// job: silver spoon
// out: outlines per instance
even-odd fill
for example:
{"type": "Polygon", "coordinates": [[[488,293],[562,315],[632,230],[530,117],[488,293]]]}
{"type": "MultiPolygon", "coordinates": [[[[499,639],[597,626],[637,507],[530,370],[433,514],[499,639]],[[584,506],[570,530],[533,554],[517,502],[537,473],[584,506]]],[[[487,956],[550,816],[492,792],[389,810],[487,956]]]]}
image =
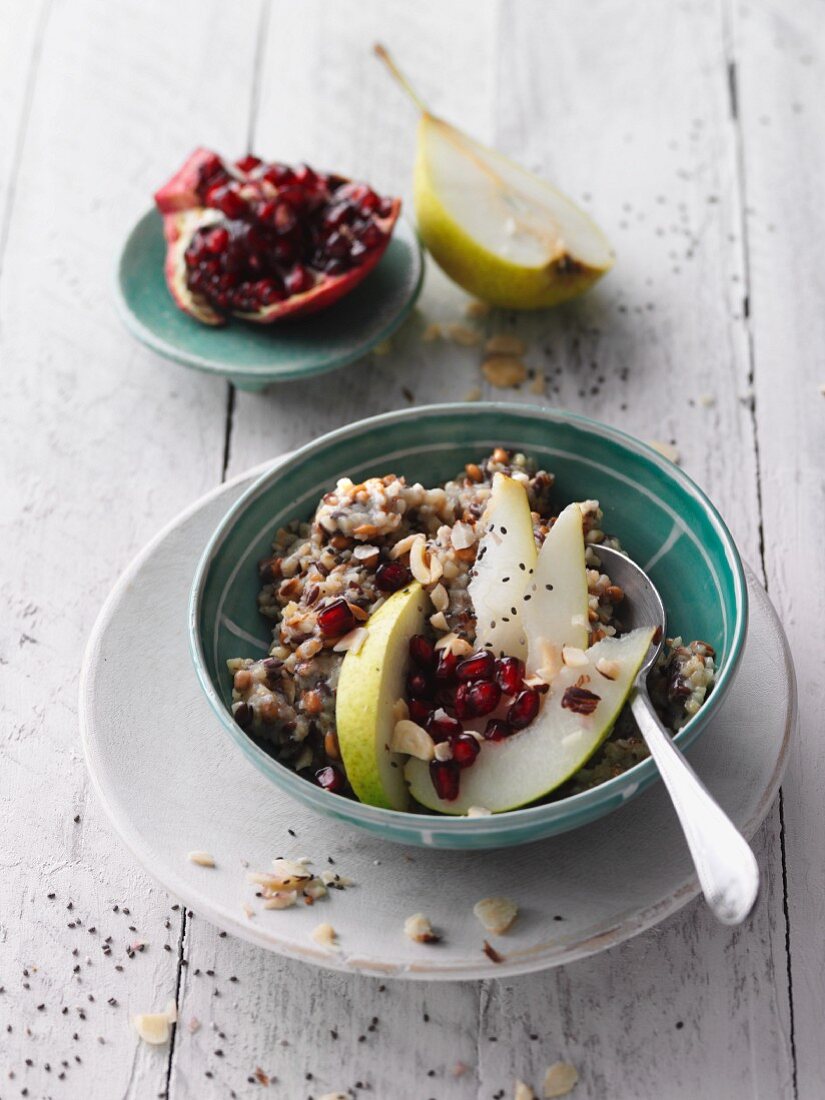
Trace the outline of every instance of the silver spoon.
{"type": "Polygon", "coordinates": [[[646,686],[648,674],[659,654],[665,637],[666,615],[660,595],[648,576],[638,565],[619,551],[601,545],[593,547],[611,581],[623,589],[627,602],[623,604],[623,625],[630,629],[643,626],[660,628],[635,681],[630,697],[631,710],[671,798],[685,836],[705,899],[715,916],[725,925],[741,924],[753,908],[759,891],[759,868],[750,847],[684,758],[653,708],[646,686]]]}

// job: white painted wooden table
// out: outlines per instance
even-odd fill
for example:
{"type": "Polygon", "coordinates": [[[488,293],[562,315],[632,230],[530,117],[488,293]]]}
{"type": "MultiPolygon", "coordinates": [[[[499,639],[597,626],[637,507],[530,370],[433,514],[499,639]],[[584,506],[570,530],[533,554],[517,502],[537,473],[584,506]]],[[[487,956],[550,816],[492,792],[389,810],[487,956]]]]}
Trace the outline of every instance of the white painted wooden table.
{"type": "MultiPolygon", "coordinates": [[[[825,784],[822,545],[825,459],[825,217],[825,45],[820,2],[694,0],[658,5],[615,0],[390,0],[346,4],[133,0],[0,0],[0,595],[0,1100],[18,1096],[88,1098],[312,1096],[347,1087],[384,1100],[510,1097],[516,1074],[538,1085],[547,1064],[561,1057],[579,1066],[581,1098],[817,1098],[825,1094],[825,838],[825,784]],[[618,266],[594,294],[549,316],[489,319],[490,326],[515,327],[530,341],[530,364],[550,376],[546,400],[678,446],[683,466],[712,494],[780,610],[795,650],[801,690],[801,730],[781,797],[756,841],[767,889],[751,922],[738,932],[720,928],[697,903],[635,941],[575,966],[512,982],[412,987],[328,974],[267,955],[184,913],[139,869],[114,835],[89,791],[77,740],[76,695],[81,647],[117,573],[157,528],[218,481],[353,418],[415,402],[463,398],[479,381],[478,350],[421,343],[411,325],[391,353],[325,379],[323,393],[295,382],[254,397],[157,359],[131,340],[114,315],[109,287],[118,243],[157,185],[196,143],[309,161],[370,179],[384,189],[409,194],[414,118],[368,50],[377,37],[393,47],[428,99],[448,117],[554,180],[596,214],[616,245],[618,266]],[[182,1022],[170,1050],[139,1043],[129,1017],[175,997],[182,1022]],[[148,945],[130,961],[124,947],[138,938],[148,945]]],[[[463,297],[431,270],[420,307],[427,319],[460,319],[463,297]]]]}

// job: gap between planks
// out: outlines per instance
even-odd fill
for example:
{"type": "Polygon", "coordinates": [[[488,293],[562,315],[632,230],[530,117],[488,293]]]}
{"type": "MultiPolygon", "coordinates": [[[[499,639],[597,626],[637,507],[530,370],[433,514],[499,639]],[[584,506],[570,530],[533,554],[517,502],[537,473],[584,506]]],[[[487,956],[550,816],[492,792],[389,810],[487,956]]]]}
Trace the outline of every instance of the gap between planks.
{"type": "MultiPolygon", "coordinates": [[[[722,30],[732,125],[734,130],[736,175],[735,184],[738,200],[744,289],[743,314],[748,360],[748,381],[750,389],[748,408],[753,440],[756,482],[758,548],[760,576],[766,590],[770,593],[765,556],[764,519],[761,457],[756,404],[755,369],[756,365],[753,330],[749,305],[752,293],[752,282],[750,232],[747,219],[748,194],[744,150],[744,140],[740,110],[741,100],[737,77],[737,68],[732,0],[721,0],[722,30]]],[[[795,1030],[793,976],[793,962],[792,958],[783,788],[780,787],[778,798],[780,861],[782,880],[782,907],[785,926],[785,957],[788,988],[789,1037],[792,1077],[791,1083],[793,1097],[798,1100],[798,1069],[795,1030]]]]}

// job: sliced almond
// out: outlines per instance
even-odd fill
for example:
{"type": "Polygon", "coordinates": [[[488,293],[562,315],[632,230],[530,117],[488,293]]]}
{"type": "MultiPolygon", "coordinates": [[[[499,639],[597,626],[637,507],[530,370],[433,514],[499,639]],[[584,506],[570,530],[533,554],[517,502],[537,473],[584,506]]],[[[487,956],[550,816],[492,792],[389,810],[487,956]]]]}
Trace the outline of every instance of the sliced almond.
{"type": "Polygon", "coordinates": [[[532,394],[539,395],[544,394],[546,381],[544,375],[538,372],[530,383],[529,389],[532,394]]]}
{"type": "Polygon", "coordinates": [[[356,654],[362,649],[368,637],[369,633],[368,628],[361,626],[354,629],[339,639],[332,648],[336,652],[352,652],[356,654]]]}
{"type": "Polygon", "coordinates": [[[430,569],[426,554],[426,541],[423,534],[419,534],[415,538],[410,548],[410,569],[415,579],[419,581],[421,584],[426,585],[430,583],[430,569]]]}
{"type": "Polygon", "coordinates": [[[311,934],[312,939],[317,943],[326,947],[333,947],[336,945],[337,933],[331,924],[327,923],[322,923],[315,927],[311,934]]]}
{"type": "Polygon", "coordinates": [[[433,760],[435,747],[433,740],[427,731],[416,723],[408,719],[403,719],[395,723],[390,739],[390,748],[393,752],[404,753],[425,761],[433,760]]]}
{"type": "Polygon", "coordinates": [[[527,350],[527,344],[515,334],[502,332],[494,334],[487,339],[485,346],[485,350],[488,355],[504,355],[523,356],[527,350]]]}
{"type": "Polygon", "coordinates": [[[430,598],[437,612],[441,612],[446,611],[449,606],[449,596],[446,589],[443,584],[439,583],[434,587],[430,593],[430,598]]]}
{"type": "Polygon", "coordinates": [[[192,851],[188,853],[188,860],[200,866],[211,868],[215,867],[215,862],[214,858],[210,853],[203,851],[192,851]]]}
{"type": "Polygon", "coordinates": [[[279,910],[291,907],[296,904],[298,895],[296,891],[276,891],[275,893],[267,897],[262,904],[263,908],[269,910],[279,910]]]}
{"type": "Polygon", "coordinates": [[[464,310],[465,316],[474,319],[478,319],[486,317],[491,312],[491,307],[489,303],[477,300],[471,300],[465,305],[464,310]]]}
{"type": "Polygon", "coordinates": [[[565,665],[575,668],[588,666],[589,661],[585,653],[581,648],[570,646],[564,646],[562,649],[562,658],[565,665]]]}
{"type": "Polygon", "coordinates": [[[481,341],[481,337],[478,331],[461,324],[453,323],[448,326],[447,333],[452,341],[462,346],[471,347],[477,346],[481,341]]]}
{"type": "Polygon", "coordinates": [[[472,806],[468,808],[466,816],[472,818],[491,816],[493,811],[481,806],[472,806]]]}
{"type": "Polygon", "coordinates": [[[167,1043],[171,1034],[171,1028],[178,1018],[175,1003],[171,1002],[163,1013],[146,1013],[136,1015],[132,1020],[140,1038],[145,1042],[151,1045],[161,1045],[167,1043]]]}
{"type": "Polygon", "coordinates": [[[433,629],[443,633],[449,631],[449,625],[443,611],[439,611],[430,616],[429,621],[433,629]]]}
{"type": "Polygon", "coordinates": [[[531,1087],[519,1079],[517,1079],[515,1083],[514,1100],[535,1100],[535,1094],[531,1087]]]}
{"type": "Polygon", "coordinates": [[[430,920],[424,915],[420,913],[411,916],[406,919],[404,923],[404,932],[406,936],[415,942],[422,943],[431,943],[438,942],[440,938],[433,930],[430,920]]]}
{"type": "Polygon", "coordinates": [[[482,372],[489,383],[498,388],[508,388],[522,383],[527,378],[527,369],[522,360],[513,356],[497,355],[484,361],[482,365],[482,372]]]}
{"type": "Polygon", "coordinates": [[[320,1096],[317,1100],[350,1100],[352,1094],[340,1092],[335,1092],[333,1093],[326,1093],[320,1096]]]}
{"type": "Polygon", "coordinates": [[[280,888],[293,889],[299,888],[313,877],[305,864],[296,860],[281,858],[273,859],[271,878],[277,882],[280,888]]]}
{"type": "Polygon", "coordinates": [[[518,914],[518,906],[508,898],[499,895],[483,899],[476,903],[473,909],[474,914],[487,931],[496,934],[503,934],[511,925],[518,914]]]}
{"type": "Polygon", "coordinates": [[[452,545],[457,549],[468,549],[476,543],[477,539],[475,530],[472,526],[461,521],[457,521],[454,525],[451,532],[451,537],[452,545]]]}
{"type": "Polygon", "coordinates": [[[430,343],[441,339],[443,335],[442,328],[440,324],[436,322],[428,323],[422,333],[422,338],[423,342],[430,343]]]}
{"type": "Polygon", "coordinates": [[[406,536],[393,545],[389,552],[389,557],[393,560],[397,559],[410,551],[414,543],[419,540],[423,540],[424,536],[420,533],[417,533],[406,536]]]}
{"type": "Polygon", "coordinates": [[[469,655],[473,652],[473,648],[467,640],[462,638],[453,632],[444,635],[436,641],[435,646],[436,650],[447,649],[457,656],[464,656],[469,655]]]}
{"type": "Polygon", "coordinates": [[[565,1096],[572,1091],[580,1078],[575,1067],[568,1063],[560,1061],[550,1066],[546,1072],[543,1084],[543,1096],[545,1100],[565,1096]]]}
{"type": "Polygon", "coordinates": [[[605,658],[600,658],[596,664],[596,669],[601,675],[610,680],[616,680],[620,672],[621,667],[618,661],[605,658]]]}
{"type": "Polygon", "coordinates": [[[672,444],[656,440],[648,440],[650,446],[666,459],[674,463],[678,463],[680,457],[677,448],[672,444]]]}

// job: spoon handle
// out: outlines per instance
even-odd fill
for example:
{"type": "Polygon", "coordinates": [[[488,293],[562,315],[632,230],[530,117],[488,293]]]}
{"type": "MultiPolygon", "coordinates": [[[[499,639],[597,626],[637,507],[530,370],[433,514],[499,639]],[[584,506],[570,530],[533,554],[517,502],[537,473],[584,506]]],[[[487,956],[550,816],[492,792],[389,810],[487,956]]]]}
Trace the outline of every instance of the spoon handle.
{"type": "Polygon", "coordinates": [[[741,923],[751,912],[759,891],[759,868],[748,844],[705,787],[676,746],[656,715],[644,684],[638,683],[631,699],[631,709],[671,798],[692,856],[701,888],[711,910],[722,923],[732,926],[741,923]]]}

